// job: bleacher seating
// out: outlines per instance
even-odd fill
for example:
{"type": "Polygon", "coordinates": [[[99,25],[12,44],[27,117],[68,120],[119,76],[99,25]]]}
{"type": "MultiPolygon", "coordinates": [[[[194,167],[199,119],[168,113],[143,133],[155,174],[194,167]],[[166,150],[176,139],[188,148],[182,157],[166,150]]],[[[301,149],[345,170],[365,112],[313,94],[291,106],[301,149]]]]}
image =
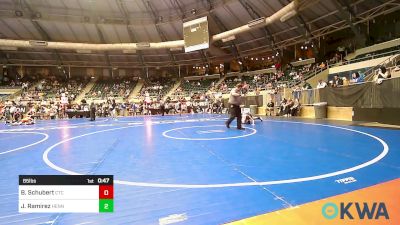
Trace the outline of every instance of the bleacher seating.
{"type": "Polygon", "coordinates": [[[183,81],[180,87],[182,94],[186,95],[184,96],[189,96],[194,94],[198,94],[207,92],[209,90],[213,83],[215,84],[218,80],[219,79],[206,79],[202,80],[187,80],[183,81]]]}
{"type": "Polygon", "coordinates": [[[146,91],[148,92],[150,97],[153,98],[161,98],[166,95],[169,90],[171,89],[175,82],[175,81],[170,79],[164,78],[158,78],[160,79],[150,80],[146,80],[145,83],[140,92],[142,96],[144,96],[146,91]]]}
{"type": "Polygon", "coordinates": [[[396,54],[400,53],[400,46],[395,46],[390,48],[378,50],[376,51],[363,54],[357,56],[349,62],[354,63],[364,61],[373,58],[383,57],[389,55],[396,54]]]}
{"type": "Polygon", "coordinates": [[[75,99],[78,94],[79,96],[79,94],[83,88],[88,82],[87,80],[77,79],[73,79],[66,81],[67,80],[61,81],[57,81],[53,82],[51,81],[47,81],[45,86],[46,88],[44,91],[44,97],[49,98],[58,98],[60,97],[62,93],[64,93],[73,100],[75,99]]]}
{"type": "Polygon", "coordinates": [[[107,98],[116,98],[120,97],[124,98],[128,97],[135,86],[137,82],[129,79],[115,79],[113,80],[100,80],[95,83],[95,84],[88,93],[87,92],[85,98],[99,99],[103,100],[107,98]]]}
{"type": "MultiPolygon", "coordinates": [[[[240,77],[232,77],[226,78],[222,84],[220,85],[222,86],[226,85],[227,88],[223,88],[222,93],[227,93],[239,83],[242,82],[246,82],[249,86],[249,91],[253,91],[257,89],[255,88],[261,89],[265,89],[267,84],[271,80],[267,77],[273,77],[266,74],[259,74],[255,80],[255,76],[246,76],[244,75],[240,77]]],[[[221,90],[221,86],[219,89],[221,90]]]]}

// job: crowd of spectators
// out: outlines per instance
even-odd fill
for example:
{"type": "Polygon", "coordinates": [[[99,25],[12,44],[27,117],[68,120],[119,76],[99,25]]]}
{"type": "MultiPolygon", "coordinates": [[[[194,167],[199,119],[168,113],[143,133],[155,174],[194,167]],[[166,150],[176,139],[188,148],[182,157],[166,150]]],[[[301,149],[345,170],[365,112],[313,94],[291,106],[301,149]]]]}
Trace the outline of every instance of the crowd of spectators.
{"type": "Polygon", "coordinates": [[[99,99],[104,100],[110,98],[118,98],[116,97],[128,98],[129,96],[136,84],[136,80],[132,78],[122,78],[116,77],[112,79],[102,79],[96,82],[95,84],[88,93],[87,92],[85,98],[90,99],[99,99]]]}
{"type": "Polygon", "coordinates": [[[174,80],[166,78],[150,78],[145,81],[145,83],[140,92],[140,99],[143,100],[146,98],[161,100],[173,86],[175,82],[174,80]]]}
{"type": "Polygon", "coordinates": [[[182,97],[185,96],[192,96],[198,94],[202,94],[215,87],[216,82],[217,84],[218,79],[202,79],[198,80],[184,80],[181,84],[177,89],[174,94],[182,97]]]}
{"type": "Polygon", "coordinates": [[[27,117],[35,119],[48,119],[65,118],[65,112],[66,108],[60,102],[54,103],[56,102],[48,102],[44,100],[40,102],[30,102],[24,105],[22,102],[10,101],[0,102],[0,116],[2,120],[6,123],[10,123],[11,124],[20,122],[23,119],[27,117]]]}
{"type": "Polygon", "coordinates": [[[62,98],[66,98],[70,101],[73,101],[81,92],[83,87],[87,84],[87,80],[76,78],[78,79],[71,79],[65,80],[57,79],[54,77],[49,77],[49,78],[41,80],[36,86],[32,86],[28,83],[23,84],[21,94],[16,99],[19,101],[27,102],[36,101],[40,101],[47,100],[55,102],[61,101],[62,98]]]}
{"type": "MultiPolygon", "coordinates": [[[[228,93],[238,82],[246,86],[248,91],[253,91],[257,94],[262,90],[266,90],[273,100],[267,104],[267,115],[294,116],[298,114],[300,107],[300,98],[306,93],[310,98],[313,92],[310,84],[305,81],[306,75],[315,71],[327,68],[328,63],[335,62],[331,60],[325,62],[295,67],[291,65],[285,66],[283,71],[279,70],[275,73],[262,74],[262,73],[251,76],[244,74],[234,77],[225,78],[221,83],[217,85],[217,79],[184,80],[171,99],[162,100],[165,95],[172,87],[175,81],[165,78],[159,78],[146,81],[140,93],[139,101],[131,102],[127,99],[136,84],[136,80],[116,78],[112,80],[99,80],[85,97],[90,101],[94,99],[100,99],[104,101],[95,105],[97,115],[103,117],[110,116],[112,108],[116,109],[118,115],[145,115],[163,112],[168,113],[221,113],[227,108],[223,106],[222,95],[228,93]],[[291,87],[292,93],[291,98],[283,98],[281,94],[286,87],[291,87]],[[111,101],[117,98],[122,98],[116,104],[111,101]],[[273,114],[271,109],[275,109],[273,114]]],[[[21,87],[21,94],[13,101],[0,101],[0,112],[1,118],[8,122],[17,121],[23,118],[23,115],[28,115],[34,118],[46,119],[67,118],[67,111],[89,111],[89,105],[84,102],[77,104],[72,103],[81,92],[88,82],[88,79],[60,79],[53,76],[49,76],[34,85],[35,81],[25,80],[7,80],[8,87],[21,87]]],[[[326,81],[319,80],[316,89],[329,87],[334,88],[346,85],[361,83],[365,81],[364,71],[352,71],[348,74],[336,74],[326,81]]],[[[391,77],[390,71],[381,66],[376,70],[374,81],[378,84],[391,77]]],[[[342,59],[340,55],[335,55],[335,60],[342,59]]]]}

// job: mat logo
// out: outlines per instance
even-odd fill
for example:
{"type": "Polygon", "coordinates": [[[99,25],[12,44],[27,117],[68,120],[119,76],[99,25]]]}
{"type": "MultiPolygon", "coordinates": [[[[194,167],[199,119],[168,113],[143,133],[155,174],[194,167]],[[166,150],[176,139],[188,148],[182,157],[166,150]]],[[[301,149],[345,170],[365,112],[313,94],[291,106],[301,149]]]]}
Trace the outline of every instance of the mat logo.
{"type": "Polygon", "coordinates": [[[343,202],[338,205],[334,203],[327,203],[323,205],[322,210],[322,214],[326,219],[331,220],[339,216],[341,220],[342,219],[347,219],[351,220],[358,219],[364,220],[363,219],[375,220],[382,219],[389,219],[389,214],[386,207],[385,203],[379,202],[374,202],[371,204],[365,202],[361,203],[357,202],[351,202],[345,203],[343,202]]]}
{"type": "Polygon", "coordinates": [[[353,177],[347,177],[345,178],[340,179],[334,181],[337,183],[340,184],[347,184],[352,183],[358,181],[353,177]]]}

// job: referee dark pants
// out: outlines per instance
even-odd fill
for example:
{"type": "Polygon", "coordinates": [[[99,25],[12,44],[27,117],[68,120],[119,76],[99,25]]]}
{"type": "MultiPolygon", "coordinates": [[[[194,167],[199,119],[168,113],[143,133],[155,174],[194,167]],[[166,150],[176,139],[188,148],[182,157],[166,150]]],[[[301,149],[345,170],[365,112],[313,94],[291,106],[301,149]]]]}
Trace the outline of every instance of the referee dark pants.
{"type": "Polygon", "coordinates": [[[95,108],[91,108],[90,111],[90,121],[95,121],[95,112],[96,112],[95,108]]]}
{"type": "Polygon", "coordinates": [[[162,116],[166,115],[165,114],[165,106],[163,105],[161,105],[160,108],[162,116]]]}
{"type": "Polygon", "coordinates": [[[230,123],[236,118],[237,122],[237,129],[242,129],[241,118],[242,117],[241,113],[241,109],[239,105],[230,104],[230,117],[226,122],[227,127],[229,128],[230,123]]]}

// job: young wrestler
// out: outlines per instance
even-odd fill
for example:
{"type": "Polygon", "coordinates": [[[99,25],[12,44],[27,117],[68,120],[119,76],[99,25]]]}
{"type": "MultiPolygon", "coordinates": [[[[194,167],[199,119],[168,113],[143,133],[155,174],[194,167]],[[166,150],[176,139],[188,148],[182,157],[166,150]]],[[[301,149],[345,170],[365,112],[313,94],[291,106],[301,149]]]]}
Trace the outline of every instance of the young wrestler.
{"type": "Polygon", "coordinates": [[[255,124],[255,120],[258,120],[263,121],[261,117],[253,117],[250,113],[246,113],[242,115],[242,123],[245,124],[250,124],[254,125],[255,124]]]}

